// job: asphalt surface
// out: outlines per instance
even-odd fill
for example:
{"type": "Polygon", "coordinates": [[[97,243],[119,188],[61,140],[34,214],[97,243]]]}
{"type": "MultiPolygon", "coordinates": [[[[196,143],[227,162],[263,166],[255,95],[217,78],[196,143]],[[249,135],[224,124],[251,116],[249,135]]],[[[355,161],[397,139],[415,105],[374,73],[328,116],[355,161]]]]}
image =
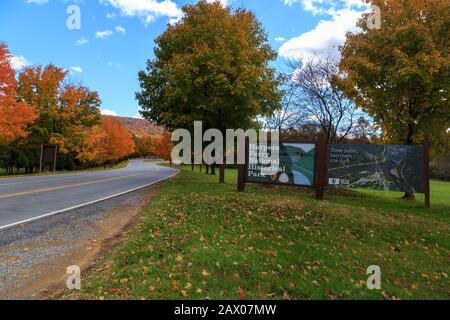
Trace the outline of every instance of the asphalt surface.
{"type": "Polygon", "coordinates": [[[177,170],[161,166],[141,160],[132,160],[126,168],[115,170],[98,171],[40,176],[10,178],[6,179],[0,179],[0,231],[40,219],[88,205],[140,189],[173,176],[177,174],[177,170]]]}

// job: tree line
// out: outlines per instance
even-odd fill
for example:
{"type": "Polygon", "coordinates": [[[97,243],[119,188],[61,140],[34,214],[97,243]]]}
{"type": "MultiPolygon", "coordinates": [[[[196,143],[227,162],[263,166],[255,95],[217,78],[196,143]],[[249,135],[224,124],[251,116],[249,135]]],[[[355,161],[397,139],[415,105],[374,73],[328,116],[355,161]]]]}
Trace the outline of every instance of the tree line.
{"type": "MultiPolygon", "coordinates": [[[[268,43],[267,33],[252,12],[239,8],[234,10],[219,3],[202,0],[195,4],[182,7],[183,17],[178,23],[168,26],[165,32],[156,39],[155,58],[148,60],[146,69],[139,73],[141,91],[136,94],[144,117],[170,130],[184,128],[191,131],[194,120],[203,120],[204,130],[215,128],[223,131],[228,128],[279,128],[283,139],[306,137],[314,141],[320,133],[325,132],[328,143],[349,143],[354,142],[373,143],[420,144],[426,134],[431,138],[433,155],[449,154],[449,137],[450,110],[449,103],[449,55],[448,34],[450,8],[446,0],[415,1],[387,0],[375,0],[370,3],[380,6],[382,13],[382,29],[370,29],[367,24],[369,14],[364,14],[357,23],[359,31],[347,34],[345,43],[340,48],[341,57],[337,59],[318,55],[288,62],[290,72],[281,73],[270,66],[278,55],[268,43]]],[[[222,169],[219,181],[224,182],[222,169]]]]}
{"type": "Polygon", "coordinates": [[[132,136],[119,120],[113,117],[102,116],[100,112],[101,101],[97,92],[91,90],[85,86],[73,84],[68,79],[68,71],[54,65],[27,67],[22,70],[17,76],[11,64],[11,56],[6,44],[0,43],[0,165],[8,175],[23,169],[25,173],[32,173],[39,169],[39,162],[40,148],[42,144],[55,144],[59,146],[57,169],[71,170],[115,163],[134,153],[135,149],[135,142],[132,136]]]}

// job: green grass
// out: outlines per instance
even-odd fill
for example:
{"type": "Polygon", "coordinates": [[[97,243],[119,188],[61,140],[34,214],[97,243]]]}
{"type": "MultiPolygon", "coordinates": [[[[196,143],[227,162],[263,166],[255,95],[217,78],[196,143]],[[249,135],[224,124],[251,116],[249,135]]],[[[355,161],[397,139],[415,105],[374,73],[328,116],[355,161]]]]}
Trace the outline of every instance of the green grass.
{"type": "Polygon", "coordinates": [[[450,299],[450,183],[432,181],[432,209],[426,211],[419,200],[411,202],[398,199],[401,194],[369,191],[333,190],[329,192],[326,201],[319,202],[314,199],[309,189],[248,184],[246,193],[240,194],[235,192],[236,171],[227,171],[226,184],[219,185],[216,177],[190,171],[190,167],[182,167],[180,176],[164,183],[161,190],[148,207],[136,227],[127,234],[125,242],[100,261],[98,267],[83,276],[83,291],[69,294],[64,298],[107,299],[395,299],[450,299]],[[366,268],[371,265],[380,265],[382,274],[382,290],[368,290],[366,286],[366,268]]]}
{"type": "Polygon", "coordinates": [[[43,175],[64,174],[71,173],[88,172],[95,171],[114,170],[124,168],[128,166],[129,162],[130,161],[126,160],[118,163],[112,166],[105,167],[103,166],[96,167],[80,170],[66,171],[68,170],[59,170],[54,173],[52,172],[39,174],[41,173],[25,174],[25,169],[21,169],[18,174],[15,170],[13,175],[5,175],[5,170],[2,168],[0,168],[0,179],[3,178],[11,178],[21,176],[36,176],[43,175]]]}

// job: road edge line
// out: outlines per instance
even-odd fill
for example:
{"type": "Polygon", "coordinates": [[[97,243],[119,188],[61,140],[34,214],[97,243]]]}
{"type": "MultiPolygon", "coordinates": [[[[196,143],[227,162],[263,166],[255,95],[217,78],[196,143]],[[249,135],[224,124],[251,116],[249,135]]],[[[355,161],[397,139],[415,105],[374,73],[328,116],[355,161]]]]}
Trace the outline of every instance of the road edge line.
{"type": "Polygon", "coordinates": [[[20,225],[27,224],[45,218],[52,216],[70,211],[77,209],[95,204],[101,202],[117,197],[134,192],[166,180],[171,178],[179,174],[181,170],[173,169],[178,171],[177,172],[167,177],[139,187],[106,197],[99,199],[68,208],[52,212],[37,216],[33,218],[27,219],[17,222],[3,226],[0,226],[0,231],[2,231],[16,227],[20,225]]]}

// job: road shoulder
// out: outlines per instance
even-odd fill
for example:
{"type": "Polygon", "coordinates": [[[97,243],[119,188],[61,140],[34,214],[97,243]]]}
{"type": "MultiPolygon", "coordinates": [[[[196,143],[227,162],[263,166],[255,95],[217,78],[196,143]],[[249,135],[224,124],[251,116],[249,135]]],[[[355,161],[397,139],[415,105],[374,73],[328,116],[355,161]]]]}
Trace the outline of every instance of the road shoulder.
{"type": "Polygon", "coordinates": [[[75,210],[2,232],[0,238],[0,299],[48,299],[56,296],[66,289],[67,267],[73,265],[79,266],[83,272],[92,268],[96,261],[125,239],[127,230],[133,227],[141,215],[144,207],[148,204],[159,189],[157,184],[138,191],[87,207],[75,210]]]}

